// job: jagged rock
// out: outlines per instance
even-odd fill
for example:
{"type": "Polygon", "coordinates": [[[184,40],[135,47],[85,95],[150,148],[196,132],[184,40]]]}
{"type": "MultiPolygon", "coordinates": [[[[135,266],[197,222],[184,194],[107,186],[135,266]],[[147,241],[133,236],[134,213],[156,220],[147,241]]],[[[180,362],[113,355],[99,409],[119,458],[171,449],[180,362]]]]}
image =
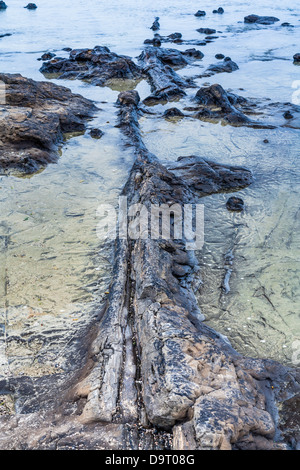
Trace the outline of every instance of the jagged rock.
{"type": "Polygon", "coordinates": [[[184,65],[188,63],[183,54],[176,50],[170,49],[162,49],[146,48],[139,57],[139,63],[143,71],[148,77],[150,82],[152,94],[143,101],[149,104],[161,101],[167,101],[172,98],[185,95],[184,88],[193,86],[193,82],[182,78],[167,64],[178,65],[184,65]]]}
{"type": "Polygon", "coordinates": [[[245,115],[242,111],[237,108],[237,106],[244,106],[248,103],[245,98],[229,93],[227,94],[221,85],[215,84],[208,87],[201,87],[196,94],[194,100],[201,106],[198,111],[194,116],[195,117],[202,120],[213,120],[217,121],[222,120],[227,123],[234,126],[247,126],[255,128],[265,128],[267,129],[274,128],[274,126],[252,120],[245,115]]]}
{"type": "Polygon", "coordinates": [[[97,46],[93,49],[79,49],[71,50],[69,58],[56,58],[44,63],[40,70],[44,74],[58,74],[60,79],[75,78],[88,81],[95,85],[103,86],[107,82],[112,79],[134,79],[141,78],[142,74],[140,69],[128,56],[120,56],[112,52],[106,47],[97,46]]]}
{"type": "Polygon", "coordinates": [[[151,30],[155,31],[160,29],[159,18],[160,17],[156,17],[155,20],[152,25],[150,29],[153,29],[151,30]]]}
{"type": "Polygon", "coordinates": [[[245,17],[244,18],[244,22],[247,23],[253,24],[253,23],[257,24],[268,25],[274,24],[276,22],[280,21],[278,18],[270,16],[261,16],[253,14],[245,17]]]}
{"type": "Polygon", "coordinates": [[[238,65],[233,61],[232,61],[230,57],[225,57],[222,63],[213,64],[209,66],[206,70],[201,76],[202,77],[208,77],[218,73],[231,73],[239,69],[238,65]]]}
{"type": "Polygon", "coordinates": [[[48,82],[37,82],[17,74],[0,74],[0,79],[5,85],[5,103],[2,107],[0,118],[0,167],[3,172],[14,170],[31,173],[57,159],[57,145],[65,132],[76,131],[82,132],[85,128],[85,119],[92,116],[96,109],[93,103],[79,95],[75,95],[67,88],[58,86],[48,82]]]}

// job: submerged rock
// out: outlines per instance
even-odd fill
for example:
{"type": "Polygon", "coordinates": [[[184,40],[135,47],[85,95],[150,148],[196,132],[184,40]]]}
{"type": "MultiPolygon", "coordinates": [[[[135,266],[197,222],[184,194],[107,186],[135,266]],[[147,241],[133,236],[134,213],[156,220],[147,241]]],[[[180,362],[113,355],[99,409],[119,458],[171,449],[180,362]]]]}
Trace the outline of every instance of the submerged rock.
{"type": "Polygon", "coordinates": [[[112,79],[136,79],[142,77],[142,73],[139,67],[128,56],[120,56],[112,52],[106,47],[97,46],[92,49],[75,49],[70,52],[69,58],[56,58],[44,63],[40,70],[44,74],[58,74],[60,79],[74,78],[88,81],[95,85],[102,86],[112,79]]]}
{"type": "Polygon", "coordinates": [[[196,30],[199,32],[199,33],[209,35],[217,33],[215,29],[207,28],[200,28],[196,30]]]}
{"type": "Polygon", "coordinates": [[[240,198],[234,196],[232,197],[231,197],[227,200],[226,205],[227,209],[231,211],[240,212],[244,209],[244,201],[240,198]]]}
{"type": "Polygon", "coordinates": [[[91,129],[89,133],[92,138],[99,139],[104,135],[104,132],[100,129],[96,128],[92,128],[94,129],[91,129]]]}
{"type": "Polygon", "coordinates": [[[0,0],[0,10],[4,10],[8,7],[7,6],[3,0],[0,0]]]}
{"type": "Polygon", "coordinates": [[[2,108],[0,116],[0,168],[2,172],[15,171],[27,173],[32,173],[48,164],[57,160],[57,145],[62,139],[63,132],[82,132],[85,128],[85,120],[93,115],[96,109],[93,103],[79,95],[75,95],[67,88],[47,82],[37,82],[17,74],[0,74],[0,79],[5,85],[5,97],[6,101],[2,108]]]}
{"type": "Polygon", "coordinates": [[[13,34],[11,33],[3,33],[5,34],[0,34],[0,38],[7,37],[7,36],[11,36],[13,34]]]}
{"type": "Polygon", "coordinates": [[[244,18],[244,22],[252,24],[252,23],[266,25],[270,25],[275,23],[276,22],[281,21],[277,18],[272,16],[260,16],[253,14],[245,17],[244,18]]]}

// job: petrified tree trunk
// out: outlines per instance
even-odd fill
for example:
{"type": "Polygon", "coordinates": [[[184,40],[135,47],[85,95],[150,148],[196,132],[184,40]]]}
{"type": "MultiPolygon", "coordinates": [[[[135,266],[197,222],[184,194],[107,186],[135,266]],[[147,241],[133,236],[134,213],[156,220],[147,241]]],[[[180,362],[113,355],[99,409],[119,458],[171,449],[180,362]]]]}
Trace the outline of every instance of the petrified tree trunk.
{"type": "MultiPolygon", "coordinates": [[[[173,432],[173,449],[224,449],[241,448],[274,449],[283,447],[274,442],[276,424],[270,412],[270,403],[275,404],[275,395],[264,391],[265,383],[281,384],[283,375],[295,387],[295,372],[270,361],[245,359],[235,352],[223,337],[206,326],[193,293],[193,275],[198,269],[194,254],[186,250],[184,240],[157,240],[142,237],[135,241],[128,237],[117,241],[116,264],[107,308],[91,351],[95,364],[90,374],[76,386],[76,395],[88,398],[81,416],[81,422],[105,421],[135,422],[143,426],[153,426],[173,432]]],[[[190,204],[198,200],[202,190],[204,194],[247,186],[251,181],[251,173],[243,168],[225,167],[193,157],[182,160],[166,169],[147,150],[140,139],[137,120],[138,98],[136,92],[120,93],[120,125],[136,147],[136,160],[123,193],[129,204],[142,204],[150,208],[150,204],[190,204]]]]}

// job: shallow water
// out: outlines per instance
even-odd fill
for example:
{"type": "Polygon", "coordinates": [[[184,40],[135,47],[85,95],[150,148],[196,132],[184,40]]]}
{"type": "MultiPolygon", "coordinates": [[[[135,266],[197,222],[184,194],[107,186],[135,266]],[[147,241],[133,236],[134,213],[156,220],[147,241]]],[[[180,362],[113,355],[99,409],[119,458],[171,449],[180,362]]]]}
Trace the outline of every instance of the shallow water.
{"type": "MultiPolygon", "coordinates": [[[[112,251],[101,245],[96,235],[96,208],[101,203],[116,203],[133,161],[132,150],[124,148],[119,130],[115,128],[116,116],[115,101],[124,83],[101,88],[77,81],[53,80],[95,101],[100,109],[89,127],[100,127],[106,134],[99,140],[94,140],[87,134],[68,138],[61,148],[59,161],[30,178],[0,177],[0,280],[0,325],[3,333],[0,345],[0,367],[3,373],[26,373],[36,375],[53,369],[53,359],[58,367],[66,368],[64,352],[56,353],[61,347],[61,338],[54,343],[52,355],[44,357],[41,346],[20,348],[12,338],[31,331],[39,332],[55,328],[75,334],[77,325],[87,323],[105,296],[110,274],[112,251]]],[[[300,338],[299,323],[300,268],[299,237],[299,195],[300,191],[299,130],[280,127],[275,130],[253,130],[200,122],[189,119],[166,121],[160,118],[161,112],[175,103],[150,108],[157,115],[142,117],[141,127],[147,147],[162,160],[173,160],[179,156],[194,154],[223,163],[244,165],[253,171],[255,182],[240,193],[247,206],[242,214],[229,213],[224,205],[229,195],[216,195],[205,198],[205,246],[199,255],[204,283],[197,293],[200,305],[208,324],[227,336],[237,350],[252,356],[268,357],[295,365],[295,349],[300,338]],[[221,288],[225,273],[224,257],[230,249],[235,257],[230,280],[230,290],[226,295],[221,288]]],[[[246,97],[268,98],[276,102],[291,102],[296,89],[292,87],[300,77],[300,67],[295,66],[290,58],[299,51],[300,5],[295,2],[266,1],[261,8],[257,2],[226,1],[224,16],[211,14],[216,5],[212,0],[205,3],[206,17],[197,19],[194,14],[199,8],[198,2],[174,0],[162,3],[157,0],[138,2],[129,0],[105,2],[92,0],[65,2],[39,0],[37,11],[27,11],[19,0],[10,0],[6,11],[0,12],[1,33],[13,34],[0,40],[0,71],[20,74],[39,80],[46,80],[39,70],[42,63],[37,60],[45,51],[53,51],[59,56],[66,56],[63,47],[89,47],[105,45],[115,52],[137,57],[142,49],[144,40],[154,35],[149,28],[156,16],[160,16],[161,36],[180,31],[185,39],[202,39],[196,29],[200,27],[214,27],[219,38],[199,49],[205,53],[204,59],[178,72],[183,76],[200,74],[209,64],[217,62],[213,55],[220,52],[230,56],[240,66],[238,71],[197,80],[197,85],[217,83],[246,97]],[[281,21],[272,26],[243,25],[243,17],[251,13],[276,15],[281,21]],[[279,26],[288,20],[295,28],[279,26]]],[[[143,81],[135,85],[143,99],[149,94],[149,86],[143,81]]],[[[191,104],[190,99],[197,90],[189,89],[187,97],[175,104],[180,108],[191,104]]],[[[190,46],[170,44],[165,46],[184,50],[190,46]]]]}

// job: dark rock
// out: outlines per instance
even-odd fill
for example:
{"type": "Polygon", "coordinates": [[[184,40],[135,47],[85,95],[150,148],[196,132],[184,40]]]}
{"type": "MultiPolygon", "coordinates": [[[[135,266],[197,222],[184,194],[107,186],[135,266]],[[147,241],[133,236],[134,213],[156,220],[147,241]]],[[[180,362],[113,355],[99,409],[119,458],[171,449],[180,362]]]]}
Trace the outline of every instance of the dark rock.
{"type": "Polygon", "coordinates": [[[8,7],[7,6],[3,0],[0,0],[0,10],[4,10],[8,7]]]}
{"type": "Polygon", "coordinates": [[[209,35],[217,33],[215,29],[207,28],[200,28],[196,30],[199,32],[199,33],[209,35]]]}
{"type": "Polygon", "coordinates": [[[29,10],[33,10],[37,9],[37,5],[33,3],[29,3],[26,7],[23,7],[29,9],[29,10]]]}
{"type": "Polygon", "coordinates": [[[240,212],[244,209],[244,201],[240,198],[233,196],[235,197],[231,197],[227,200],[226,205],[227,209],[231,211],[240,212]]]}
{"type": "Polygon", "coordinates": [[[293,119],[294,117],[290,111],[288,111],[290,110],[286,111],[283,115],[285,119],[293,119]]]}
{"type": "Polygon", "coordinates": [[[38,82],[25,78],[20,75],[6,74],[0,74],[0,80],[5,83],[6,97],[6,102],[2,107],[3,111],[0,116],[0,168],[5,172],[15,170],[27,173],[32,173],[51,162],[55,162],[58,158],[57,145],[62,139],[63,132],[83,132],[85,128],[85,120],[93,115],[96,109],[92,102],[78,95],[73,94],[68,88],[58,86],[49,82],[38,82]]]}
{"type": "Polygon", "coordinates": [[[206,15],[206,12],[201,10],[198,10],[195,14],[196,17],[202,17],[206,15]]]}
{"type": "Polygon", "coordinates": [[[184,117],[184,114],[177,108],[175,107],[167,109],[164,113],[163,116],[167,118],[174,117],[184,117]]]}
{"type": "Polygon", "coordinates": [[[63,51],[70,52],[72,51],[72,48],[68,47],[66,47],[62,49],[63,51]]]}
{"type": "Polygon", "coordinates": [[[269,140],[268,139],[264,139],[263,142],[265,143],[269,143],[269,140]]]}
{"type": "Polygon", "coordinates": [[[182,38],[182,34],[178,32],[174,32],[176,33],[172,33],[166,37],[170,38],[172,40],[180,39],[182,38]]]}
{"type": "Polygon", "coordinates": [[[202,75],[201,73],[201,77],[208,77],[218,73],[231,73],[239,69],[238,65],[233,61],[232,61],[230,57],[225,57],[223,61],[223,62],[215,64],[210,65],[202,75]]]}
{"type": "Polygon", "coordinates": [[[95,85],[102,86],[108,81],[112,79],[136,79],[142,77],[142,73],[139,67],[127,56],[120,56],[112,52],[106,47],[97,46],[93,49],[75,49],[70,52],[69,58],[56,58],[44,63],[40,70],[44,74],[58,74],[60,78],[64,79],[69,78],[75,78],[88,81],[95,85]]]}
{"type": "Polygon", "coordinates": [[[216,59],[221,60],[225,58],[226,57],[222,54],[216,54],[215,57],[216,59]]]}
{"type": "Polygon", "coordinates": [[[104,134],[105,133],[101,130],[97,128],[92,128],[94,129],[91,129],[89,133],[92,138],[96,139],[100,139],[104,134]]]}
{"type": "Polygon", "coordinates": [[[3,33],[5,34],[0,34],[0,38],[7,37],[7,36],[11,36],[13,34],[11,33],[3,33]]]}
{"type": "Polygon", "coordinates": [[[214,15],[215,14],[223,14],[224,13],[224,9],[221,7],[220,7],[216,10],[217,9],[213,10],[214,15]]]}
{"type": "Polygon", "coordinates": [[[151,29],[154,31],[158,30],[160,29],[159,18],[160,17],[156,17],[155,20],[150,28],[151,29]]]}
{"type": "Polygon", "coordinates": [[[56,54],[55,53],[47,52],[49,53],[44,53],[39,60],[47,61],[50,60],[56,56],[56,54]]]}
{"type": "Polygon", "coordinates": [[[300,61],[300,53],[296,53],[293,57],[294,63],[299,63],[300,61]]]}
{"type": "Polygon", "coordinates": [[[201,51],[194,49],[196,48],[190,48],[192,49],[188,49],[182,52],[182,54],[195,59],[201,59],[205,56],[204,55],[201,51]]]}
{"type": "Polygon", "coordinates": [[[268,25],[274,24],[276,22],[280,21],[278,18],[270,16],[260,16],[252,14],[245,17],[244,18],[244,22],[247,23],[253,24],[253,23],[257,24],[268,25]]]}
{"type": "Polygon", "coordinates": [[[286,27],[295,27],[293,25],[288,22],[285,22],[281,24],[281,26],[286,27]]]}
{"type": "Polygon", "coordinates": [[[139,56],[139,64],[142,68],[143,72],[148,76],[150,82],[152,94],[144,100],[144,103],[149,104],[154,104],[158,101],[167,101],[176,97],[184,96],[185,94],[184,88],[193,86],[193,82],[190,80],[182,78],[172,69],[170,65],[175,66],[185,66],[188,62],[185,56],[180,51],[173,49],[146,48],[139,56]]]}
{"type": "Polygon", "coordinates": [[[217,122],[221,120],[233,126],[244,126],[256,128],[264,128],[271,129],[275,126],[268,125],[252,120],[245,115],[242,111],[238,109],[238,106],[247,106],[247,100],[244,98],[230,93],[226,93],[224,89],[219,84],[215,84],[208,87],[203,87],[198,90],[194,99],[201,107],[194,117],[203,120],[214,120],[217,122]]]}

